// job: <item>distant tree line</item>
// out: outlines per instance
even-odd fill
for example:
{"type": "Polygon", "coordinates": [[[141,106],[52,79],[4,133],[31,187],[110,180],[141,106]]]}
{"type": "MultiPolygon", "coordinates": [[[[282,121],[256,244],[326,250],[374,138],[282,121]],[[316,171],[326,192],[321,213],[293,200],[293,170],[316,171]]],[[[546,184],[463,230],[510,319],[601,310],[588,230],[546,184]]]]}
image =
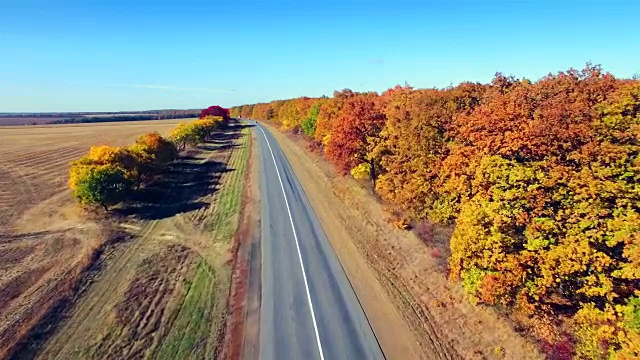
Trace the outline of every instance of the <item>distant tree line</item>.
{"type": "Polygon", "coordinates": [[[132,111],[101,112],[60,112],[38,113],[0,113],[0,117],[10,117],[14,118],[21,117],[31,118],[40,117],[46,118],[47,117],[56,117],[54,118],[67,117],[71,118],[75,117],[97,115],[127,115],[150,114],[180,114],[184,115],[189,114],[197,114],[202,111],[198,109],[164,109],[162,110],[154,110],[132,111]]]}
{"type": "Polygon", "coordinates": [[[203,110],[193,109],[180,110],[178,109],[168,109],[166,110],[125,111],[121,112],[88,112],[66,113],[0,113],[0,122],[3,118],[18,119],[23,118],[28,120],[53,119],[49,121],[34,121],[28,123],[35,124],[41,123],[54,124],[90,123],[103,122],[134,121],[145,120],[192,118],[198,117],[203,110]]]}
{"type": "Polygon", "coordinates": [[[570,69],[535,81],[497,74],[490,84],[466,82],[446,89],[416,89],[401,85],[379,94],[374,92],[335,91],[333,98],[297,98],[230,108],[231,116],[257,119],[304,136],[343,174],[370,181],[377,194],[399,215],[394,224],[403,229],[422,222],[454,225],[449,266],[451,280],[460,281],[472,301],[503,309],[534,335],[552,358],[603,359],[640,359],[640,82],[633,79],[618,79],[594,65],[581,70],[570,69]]]}
{"type": "Polygon", "coordinates": [[[63,124],[86,123],[116,122],[127,121],[159,120],[164,119],[175,119],[189,117],[196,117],[200,115],[200,111],[196,112],[174,113],[150,114],[128,115],[100,116],[85,116],[61,119],[50,121],[46,124],[63,124]]]}

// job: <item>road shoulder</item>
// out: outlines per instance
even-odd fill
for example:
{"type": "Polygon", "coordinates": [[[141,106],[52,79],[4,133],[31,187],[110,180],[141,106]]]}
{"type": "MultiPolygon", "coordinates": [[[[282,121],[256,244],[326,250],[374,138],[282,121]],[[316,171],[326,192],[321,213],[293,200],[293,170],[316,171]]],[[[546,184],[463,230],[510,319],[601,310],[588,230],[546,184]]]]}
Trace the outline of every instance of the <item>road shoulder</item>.
{"type": "Polygon", "coordinates": [[[290,140],[285,137],[276,129],[269,127],[272,133],[277,140],[295,172],[338,257],[372,326],[374,332],[387,359],[415,359],[424,358],[413,334],[406,324],[401,314],[393,305],[385,290],[366,260],[355,244],[351,240],[354,228],[349,228],[347,223],[351,220],[345,212],[345,205],[332,192],[330,182],[320,170],[316,168],[307,154],[290,140]]]}
{"type": "Polygon", "coordinates": [[[245,178],[245,184],[242,195],[242,203],[239,228],[234,237],[233,262],[232,284],[229,296],[229,311],[222,350],[219,359],[257,359],[259,348],[260,296],[261,251],[260,246],[260,205],[258,148],[256,144],[255,131],[250,131],[249,156],[245,178]]]}

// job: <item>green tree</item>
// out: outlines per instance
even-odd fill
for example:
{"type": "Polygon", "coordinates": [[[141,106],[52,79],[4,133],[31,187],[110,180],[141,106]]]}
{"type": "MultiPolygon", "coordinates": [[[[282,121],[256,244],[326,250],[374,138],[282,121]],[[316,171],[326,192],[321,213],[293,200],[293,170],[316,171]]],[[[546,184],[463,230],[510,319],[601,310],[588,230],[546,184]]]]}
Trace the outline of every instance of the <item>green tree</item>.
{"type": "Polygon", "coordinates": [[[119,168],[107,165],[99,166],[87,166],[75,180],[74,196],[82,205],[97,205],[101,206],[108,212],[109,207],[117,204],[124,200],[127,190],[131,188],[132,181],[127,179],[123,170],[119,168]]]}
{"type": "Polygon", "coordinates": [[[320,110],[321,102],[316,102],[309,110],[306,118],[302,120],[301,126],[303,131],[308,137],[313,138],[316,128],[317,118],[319,114],[320,110]]]}

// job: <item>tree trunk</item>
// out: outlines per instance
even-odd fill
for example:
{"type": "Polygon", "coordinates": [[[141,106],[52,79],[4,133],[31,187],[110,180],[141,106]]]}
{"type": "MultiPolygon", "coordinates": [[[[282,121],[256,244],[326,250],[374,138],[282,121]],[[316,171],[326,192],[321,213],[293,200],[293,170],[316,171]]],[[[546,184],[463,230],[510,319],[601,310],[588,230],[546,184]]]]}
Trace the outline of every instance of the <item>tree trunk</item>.
{"type": "Polygon", "coordinates": [[[375,161],[372,159],[371,161],[370,159],[371,175],[371,181],[372,179],[373,189],[374,193],[376,193],[376,179],[377,177],[375,165],[375,161]]]}

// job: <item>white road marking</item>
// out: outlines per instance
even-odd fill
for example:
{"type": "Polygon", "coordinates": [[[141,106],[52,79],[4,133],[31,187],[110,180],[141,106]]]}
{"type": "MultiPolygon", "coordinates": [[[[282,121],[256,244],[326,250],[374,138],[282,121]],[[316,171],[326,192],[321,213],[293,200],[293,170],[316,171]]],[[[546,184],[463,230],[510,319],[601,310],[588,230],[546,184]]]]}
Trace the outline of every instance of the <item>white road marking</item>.
{"type": "Polygon", "coordinates": [[[302,258],[297,235],[293,221],[287,198],[279,171],[272,149],[264,131],[260,126],[256,124],[256,125],[262,132],[271,154],[283,194],[288,213],[292,228],[297,250],[304,282],[308,301],[316,338],[320,356],[321,360],[324,360],[324,357],[320,338],[312,302],[308,285],[307,280],[305,269],[302,258]]]}

